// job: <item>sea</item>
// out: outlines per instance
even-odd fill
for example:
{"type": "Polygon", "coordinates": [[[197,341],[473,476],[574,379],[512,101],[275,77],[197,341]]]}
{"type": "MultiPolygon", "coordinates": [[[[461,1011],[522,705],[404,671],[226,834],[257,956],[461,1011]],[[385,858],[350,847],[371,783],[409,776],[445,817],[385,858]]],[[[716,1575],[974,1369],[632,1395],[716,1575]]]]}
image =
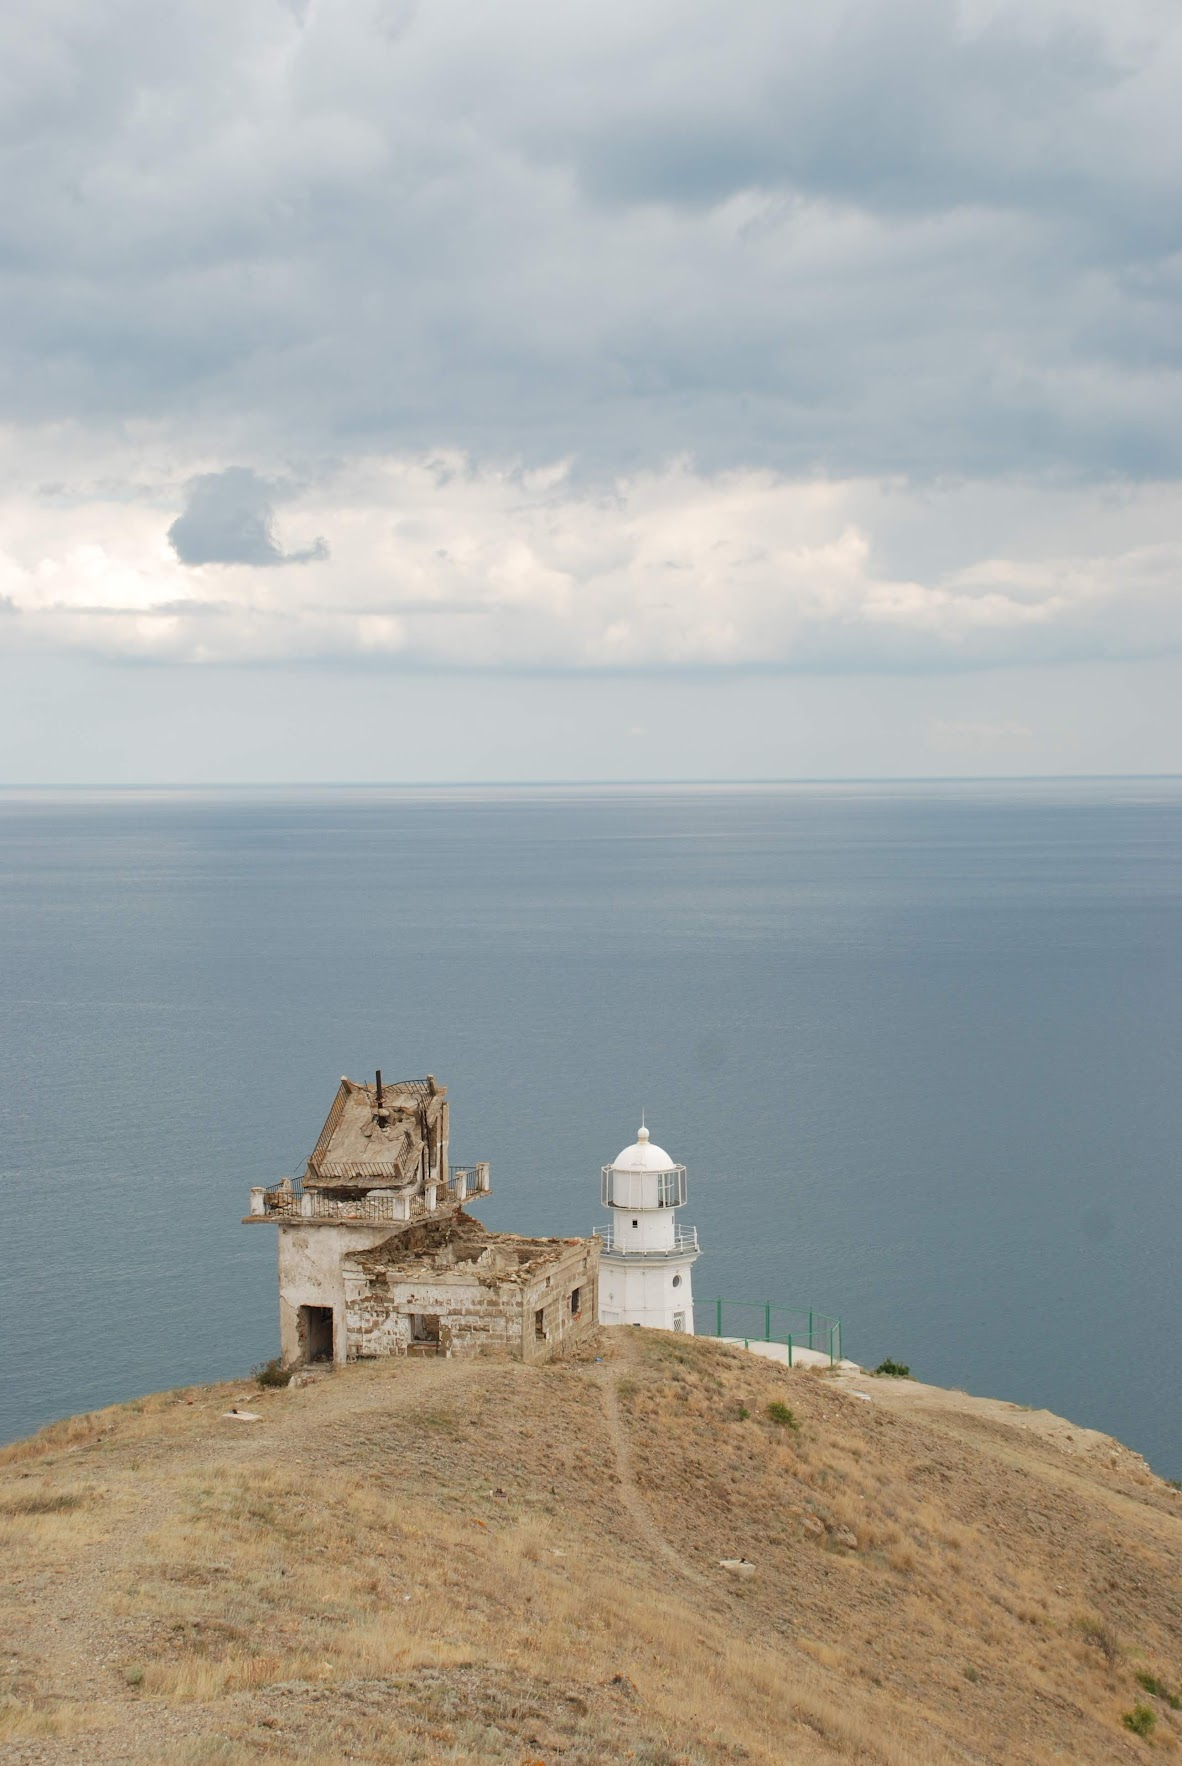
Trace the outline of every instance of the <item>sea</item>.
{"type": "Polygon", "coordinates": [[[275,1229],[242,1223],[250,1187],[301,1172],[341,1076],[435,1076],[449,1088],[454,1162],[491,1161],[493,1193],[479,1208],[488,1226],[541,1235],[586,1233],[602,1219],[598,1175],[641,1125],[689,1170],[685,1219],[704,1248],[693,1274],[699,1329],[713,1329],[719,1299],[757,1335],[765,1305],[841,1316],[844,1352],[871,1368],[890,1357],[921,1379],[1050,1409],[1129,1443],[1166,1477],[1182,1478],[1179,1150],[1182,1145],[1182,781],[1134,780],[753,786],[50,790],[0,792],[0,1438],[148,1391],[241,1376],[278,1350],[275,1229]]]}

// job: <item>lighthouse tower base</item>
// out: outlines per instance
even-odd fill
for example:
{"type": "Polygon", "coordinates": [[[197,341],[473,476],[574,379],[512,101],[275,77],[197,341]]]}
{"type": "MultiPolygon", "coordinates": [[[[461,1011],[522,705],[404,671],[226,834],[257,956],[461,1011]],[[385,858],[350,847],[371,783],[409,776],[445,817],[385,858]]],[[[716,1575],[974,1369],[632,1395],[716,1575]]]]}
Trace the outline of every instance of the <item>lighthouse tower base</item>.
{"type": "Polygon", "coordinates": [[[694,1334],[692,1295],[688,1264],[676,1268],[654,1267],[649,1259],[613,1257],[606,1250],[600,1257],[600,1322],[606,1325],[625,1323],[694,1334]]]}

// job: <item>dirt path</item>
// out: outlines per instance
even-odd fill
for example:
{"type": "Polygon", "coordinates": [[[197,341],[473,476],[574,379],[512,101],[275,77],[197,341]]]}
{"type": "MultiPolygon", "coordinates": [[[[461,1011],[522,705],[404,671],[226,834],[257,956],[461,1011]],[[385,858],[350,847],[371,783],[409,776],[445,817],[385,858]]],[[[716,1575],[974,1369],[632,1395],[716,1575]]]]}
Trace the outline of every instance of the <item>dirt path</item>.
{"type": "Polygon", "coordinates": [[[602,1393],[604,1421],[619,1480],[617,1490],[621,1503],[641,1540],[684,1579],[716,1596],[719,1592],[718,1584],[691,1564],[683,1553],[669,1543],[655,1522],[650,1509],[636,1482],[632,1468],[631,1449],[620,1415],[616,1373],[609,1364],[596,1369],[596,1376],[602,1393]]]}

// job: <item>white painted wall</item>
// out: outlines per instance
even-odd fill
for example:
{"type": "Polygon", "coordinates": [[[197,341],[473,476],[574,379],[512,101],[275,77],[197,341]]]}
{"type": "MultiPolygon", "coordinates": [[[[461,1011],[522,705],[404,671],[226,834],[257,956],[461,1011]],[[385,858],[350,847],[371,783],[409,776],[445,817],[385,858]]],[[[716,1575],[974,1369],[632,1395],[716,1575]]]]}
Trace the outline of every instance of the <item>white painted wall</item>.
{"type": "Polygon", "coordinates": [[[691,1274],[692,1258],[626,1259],[603,1254],[600,1263],[600,1319],[604,1324],[625,1323],[669,1330],[675,1329],[675,1315],[682,1314],[685,1334],[693,1334],[693,1311],[691,1274]]]}
{"type": "Polygon", "coordinates": [[[673,1248],[675,1240],[676,1213],[672,1207],[657,1209],[621,1209],[613,1206],[610,1210],[614,1239],[624,1248],[635,1251],[664,1250],[673,1248]]]}

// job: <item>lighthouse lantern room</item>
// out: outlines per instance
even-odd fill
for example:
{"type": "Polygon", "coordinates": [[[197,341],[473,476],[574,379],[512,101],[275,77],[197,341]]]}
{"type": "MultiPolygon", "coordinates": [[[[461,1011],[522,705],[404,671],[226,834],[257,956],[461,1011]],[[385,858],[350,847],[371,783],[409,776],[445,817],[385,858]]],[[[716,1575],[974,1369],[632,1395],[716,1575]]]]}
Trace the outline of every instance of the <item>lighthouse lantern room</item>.
{"type": "Polygon", "coordinates": [[[602,1167],[602,1201],[611,1213],[610,1225],[596,1229],[602,1243],[600,1270],[600,1322],[604,1324],[632,1324],[693,1334],[692,1266],[699,1253],[696,1230],[679,1225],[675,1212],[686,1200],[686,1170],[651,1140],[647,1127],[641,1125],[636,1142],[622,1151],[613,1163],[602,1167]]]}

